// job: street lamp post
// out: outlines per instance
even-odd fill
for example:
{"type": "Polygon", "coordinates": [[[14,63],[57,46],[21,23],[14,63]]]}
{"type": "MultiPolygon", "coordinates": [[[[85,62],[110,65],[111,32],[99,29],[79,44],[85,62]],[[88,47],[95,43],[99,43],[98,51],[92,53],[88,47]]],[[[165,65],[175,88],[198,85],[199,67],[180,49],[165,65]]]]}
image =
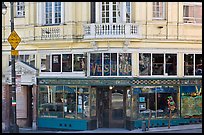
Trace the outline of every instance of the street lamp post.
{"type": "MultiPolygon", "coordinates": [[[[11,94],[10,103],[10,117],[9,128],[9,132],[13,133],[17,133],[19,132],[19,128],[16,121],[16,82],[15,78],[16,80],[15,64],[15,55],[11,55],[11,68],[12,73],[11,77],[12,81],[12,88],[10,94],[11,94]],[[13,102],[14,104],[11,103],[13,102]]],[[[10,23],[11,21],[11,34],[14,30],[14,2],[10,2],[11,14],[10,23]]],[[[5,16],[7,9],[7,8],[3,1],[2,3],[2,12],[5,16]]],[[[15,50],[16,49],[11,46],[11,51],[15,50]]]]}

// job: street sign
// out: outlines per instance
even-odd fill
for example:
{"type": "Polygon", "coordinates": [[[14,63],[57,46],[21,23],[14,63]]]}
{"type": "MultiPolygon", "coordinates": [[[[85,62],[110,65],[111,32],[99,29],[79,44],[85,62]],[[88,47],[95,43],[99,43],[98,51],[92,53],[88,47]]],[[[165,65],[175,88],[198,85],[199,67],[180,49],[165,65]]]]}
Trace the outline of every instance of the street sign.
{"type": "Polygon", "coordinates": [[[8,38],[8,41],[14,49],[16,48],[21,41],[21,39],[15,31],[16,30],[12,31],[12,32],[8,38]]]}
{"type": "Polygon", "coordinates": [[[11,55],[13,55],[18,56],[19,52],[18,50],[11,50],[11,55]]]}

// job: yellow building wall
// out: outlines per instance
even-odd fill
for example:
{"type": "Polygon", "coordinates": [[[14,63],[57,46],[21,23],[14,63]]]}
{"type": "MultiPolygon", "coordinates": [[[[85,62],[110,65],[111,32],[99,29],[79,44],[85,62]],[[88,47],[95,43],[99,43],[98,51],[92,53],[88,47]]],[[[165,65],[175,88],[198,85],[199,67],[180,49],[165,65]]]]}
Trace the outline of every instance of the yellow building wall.
{"type": "MultiPolygon", "coordinates": [[[[67,49],[88,48],[92,48],[91,41],[96,41],[99,48],[106,48],[110,47],[115,48],[122,48],[124,43],[125,39],[96,39],[84,40],[83,37],[84,28],[83,25],[90,22],[91,15],[90,12],[91,2],[64,2],[64,24],[59,25],[55,26],[41,26],[37,25],[37,6],[36,2],[25,2],[25,18],[15,18],[15,30],[22,39],[21,42],[17,48],[19,51],[32,50],[60,50],[67,49]],[[51,28],[55,28],[60,29],[60,39],[46,40],[41,40],[42,33],[42,29],[48,29],[51,28]]],[[[132,2],[131,9],[132,13],[131,15],[132,19],[132,23],[136,23],[140,26],[142,34],[142,38],[129,39],[130,43],[129,47],[137,49],[145,49],[152,48],[155,50],[161,48],[166,48],[168,53],[168,49],[178,49],[183,50],[189,49],[193,53],[199,50],[202,54],[202,25],[196,24],[183,24],[183,6],[182,2],[168,2],[167,20],[154,20],[152,17],[152,2],[132,2]]],[[[4,2],[7,6],[7,14],[4,16],[2,16],[2,49],[9,51],[10,49],[10,44],[6,41],[10,33],[10,6],[9,2],[4,2]]],[[[182,71],[183,52],[178,52],[179,69],[178,76],[182,76],[182,71]]],[[[135,51],[133,54],[134,63],[138,63],[138,55],[135,51]]],[[[133,65],[134,75],[138,75],[137,65],[133,65]]],[[[40,68],[40,57],[37,53],[37,67],[40,68]]],[[[4,69],[6,65],[2,66],[4,69]]],[[[97,13],[96,16],[100,16],[97,13]]],[[[2,56],[3,57],[9,57],[7,56],[2,56]]]]}

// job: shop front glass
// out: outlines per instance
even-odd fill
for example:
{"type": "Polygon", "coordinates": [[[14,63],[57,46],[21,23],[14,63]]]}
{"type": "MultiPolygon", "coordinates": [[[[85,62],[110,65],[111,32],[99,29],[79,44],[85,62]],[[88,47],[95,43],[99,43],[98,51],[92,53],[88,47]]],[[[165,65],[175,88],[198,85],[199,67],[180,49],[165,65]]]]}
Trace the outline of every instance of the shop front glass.
{"type": "Polygon", "coordinates": [[[181,86],[181,116],[185,118],[202,118],[202,86],[181,86]]]}
{"type": "Polygon", "coordinates": [[[96,110],[94,110],[96,106],[95,97],[95,89],[89,87],[77,86],[69,86],[63,85],[59,86],[49,85],[45,85],[39,87],[38,114],[39,117],[47,117],[58,118],[79,119],[89,119],[96,116],[96,110]]]}
{"type": "Polygon", "coordinates": [[[180,105],[179,107],[180,102],[179,91],[177,86],[136,86],[138,87],[133,87],[132,92],[133,97],[132,102],[133,100],[132,107],[133,111],[132,112],[132,119],[136,119],[140,120],[147,119],[150,117],[152,118],[150,119],[165,119],[169,118],[169,112],[167,100],[169,96],[172,96],[175,103],[176,108],[172,112],[172,118],[179,118],[180,116],[180,105]]]}

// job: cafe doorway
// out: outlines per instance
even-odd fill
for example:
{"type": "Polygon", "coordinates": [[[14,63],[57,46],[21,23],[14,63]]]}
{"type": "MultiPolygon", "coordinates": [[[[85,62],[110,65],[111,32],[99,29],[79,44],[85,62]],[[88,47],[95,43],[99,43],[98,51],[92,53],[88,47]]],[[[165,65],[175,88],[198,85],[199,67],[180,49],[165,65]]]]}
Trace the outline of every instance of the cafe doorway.
{"type": "Polygon", "coordinates": [[[119,86],[115,87],[116,86],[112,86],[108,87],[97,87],[97,109],[98,127],[101,128],[125,128],[125,119],[126,113],[125,115],[126,105],[126,87],[119,86]]]}

